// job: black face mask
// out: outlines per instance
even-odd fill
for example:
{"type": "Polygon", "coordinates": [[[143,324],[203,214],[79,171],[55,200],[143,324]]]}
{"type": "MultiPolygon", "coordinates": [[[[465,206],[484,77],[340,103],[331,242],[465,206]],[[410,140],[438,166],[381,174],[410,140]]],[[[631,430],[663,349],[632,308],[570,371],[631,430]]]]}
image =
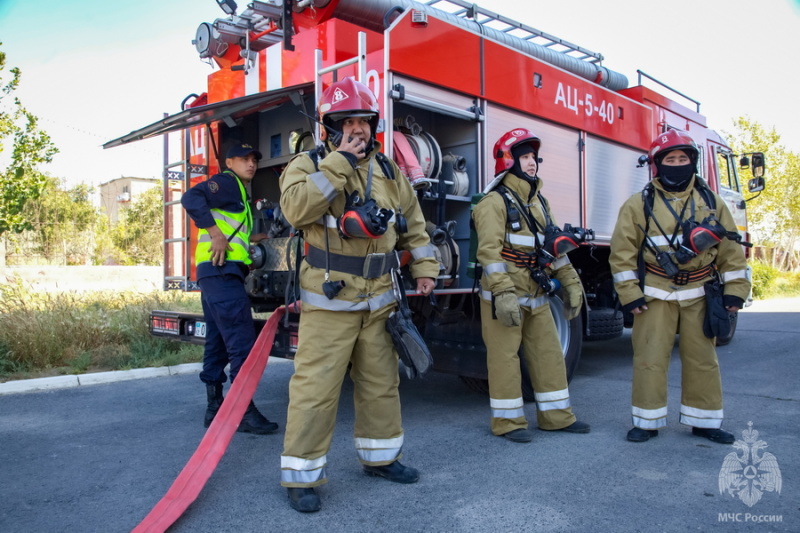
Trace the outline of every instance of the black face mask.
{"type": "Polygon", "coordinates": [[[695,172],[695,165],[691,163],[679,166],[658,165],[658,176],[664,189],[671,192],[684,191],[695,172]]]}

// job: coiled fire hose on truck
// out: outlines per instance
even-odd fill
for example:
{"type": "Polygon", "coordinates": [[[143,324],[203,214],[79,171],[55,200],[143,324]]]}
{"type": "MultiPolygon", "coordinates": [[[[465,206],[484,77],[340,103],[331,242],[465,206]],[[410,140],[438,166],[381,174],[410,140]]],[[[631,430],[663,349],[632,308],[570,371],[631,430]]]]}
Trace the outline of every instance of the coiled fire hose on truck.
{"type": "Polygon", "coordinates": [[[280,307],[273,312],[262,329],[250,353],[244,363],[235,381],[231,386],[218,412],[196,450],[165,495],[133,531],[133,533],[163,533],[179,518],[196,498],[212,474],[225,452],[252,398],[265,369],[280,319],[286,311],[286,307],[280,307]]]}

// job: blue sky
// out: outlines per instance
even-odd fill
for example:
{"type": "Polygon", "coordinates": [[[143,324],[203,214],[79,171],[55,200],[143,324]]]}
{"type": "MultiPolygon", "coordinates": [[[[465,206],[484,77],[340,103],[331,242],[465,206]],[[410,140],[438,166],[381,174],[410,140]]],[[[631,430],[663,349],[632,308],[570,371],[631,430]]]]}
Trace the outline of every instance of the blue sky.
{"type": "MultiPolygon", "coordinates": [[[[21,88],[16,92],[62,151],[47,170],[71,183],[84,182],[94,185],[122,176],[159,177],[163,158],[160,139],[102,151],[101,144],[180,110],[180,102],[189,94],[203,92],[211,66],[199,59],[191,41],[199,24],[225,16],[213,0],[0,0],[0,39],[9,67],[19,67],[23,74],[21,88]]],[[[672,0],[668,3],[637,0],[574,0],[559,2],[548,0],[478,0],[479,5],[604,55],[605,65],[635,81],[638,68],[702,103],[701,111],[716,130],[730,130],[733,119],[742,114],[778,130],[787,148],[800,153],[800,125],[796,92],[796,62],[800,54],[800,0],[672,0]]],[[[248,0],[239,0],[240,11],[248,0]]]]}

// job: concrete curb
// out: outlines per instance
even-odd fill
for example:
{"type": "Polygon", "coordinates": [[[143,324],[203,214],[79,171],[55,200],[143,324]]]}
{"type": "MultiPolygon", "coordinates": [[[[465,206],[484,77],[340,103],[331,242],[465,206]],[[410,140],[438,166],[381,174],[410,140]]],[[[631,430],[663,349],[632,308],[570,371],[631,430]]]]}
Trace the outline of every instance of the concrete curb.
{"type": "MultiPolygon", "coordinates": [[[[154,367],[138,369],[58,376],[25,380],[8,381],[0,384],[0,396],[19,393],[70,388],[138,379],[188,374],[199,374],[202,369],[202,363],[189,363],[165,367],[154,367]]],[[[289,359],[275,357],[270,360],[271,364],[282,363],[294,363],[289,359]]]]}
{"type": "Polygon", "coordinates": [[[25,380],[19,380],[0,383],[0,395],[67,388],[146,378],[185,374],[198,374],[202,369],[202,363],[190,363],[167,367],[157,367],[129,370],[58,376],[25,380]]]}

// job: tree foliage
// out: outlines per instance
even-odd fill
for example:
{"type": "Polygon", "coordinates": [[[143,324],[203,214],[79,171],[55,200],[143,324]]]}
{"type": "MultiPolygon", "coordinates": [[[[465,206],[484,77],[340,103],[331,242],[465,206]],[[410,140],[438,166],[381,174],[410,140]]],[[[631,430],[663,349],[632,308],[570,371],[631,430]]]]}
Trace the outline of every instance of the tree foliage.
{"type": "Polygon", "coordinates": [[[33,232],[39,253],[50,261],[63,257],[66,264],[84,264],[89,261],[94,253],[94,236],[100,215],[91,198],[94,189],[83,183],[65,190],[56,178],[46,177],[42,195],[37,199],[26,203],[23,213],[33,232]]]}
{"type": "Polygon", "coordinates": [[[140,195],[122,215],[119,222],[111,229],[112,240],[117,251],[115,258],[117,262],[127,265],[157,265],[163,262],[163,227],[164,229],[162,191],[160,187],[152,187],[140,195]]]}
{"type": "MultiPolygon", "coordinates": [[[[6,67],[6,54],[0,50],[0,156],[11,145],[11,155],[6,168],[0,170],[0,235],[9,231],[18,233],[31,227],[22,213],[26,202],[38,198],[46,186],[46,175],[38,170],[39,164],[51,162],[53,157],[58,151],[47,133],[39,129],[37,117],[27,111],[18,98],[13,97],[13,92],[18,88],[22,72],[17,68],[10,68],[11,79],[6,79],[3,72],[6,67]]],[[[9,159],[4,156],[3,161],[9,159]]]]}
{"type": "Polygon", "coordinates": [[[756,198],[748,202],[748,214],[751,232],[757,244],[790,252],[794,250],[800,236],[800,154],[787,150],[781,142],[780,136],[774,128],[769,129],[747,117],[739,117],[734,123],[734,130],[726,133],[734,151],[740,153],[759,151],[764,152],[766,161],[766,189],[756,198]]]}

